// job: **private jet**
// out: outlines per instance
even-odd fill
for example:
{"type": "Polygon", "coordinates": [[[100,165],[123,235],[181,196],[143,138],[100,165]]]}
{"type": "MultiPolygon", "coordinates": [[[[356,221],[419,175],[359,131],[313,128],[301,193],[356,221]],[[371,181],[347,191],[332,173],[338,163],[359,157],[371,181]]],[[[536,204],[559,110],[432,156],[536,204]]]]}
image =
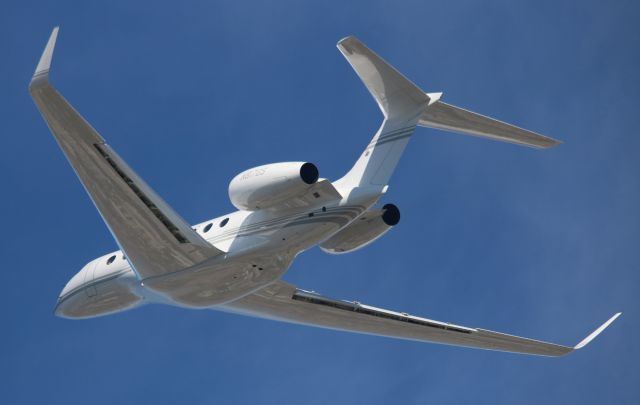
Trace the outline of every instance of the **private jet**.
{"type": "Polygon", "coordinates": [[[64,318],[85,319],[121,312],[147,304],[159,303],[194,309],[210,309],[293,323],[381,336],[500,351],[546,356],[562,356],[585,346],[618,317],[618,312],[574,347],[565,346],[472,327],[467,327],[330,297],[299,288],[281,279],[298,254],[315,246],[330,254],[345,254],[363,248],[381,237],[400,221],[400,210],[393,204],[378,205],[407,144],[417,127],[433,128],[543,149],[556,146],[559,141],[440,101],[443,93],[425,93],[352,35],[341,40],[336,45],[376,101],[384,117],[382,124],[349,171],[335,182],[320,177],[317,166],[309,162],[283,162],[264,165],[241,172],[229,183],[228,194],[237,211],[193,225],[189,224],[151,188],[49,82],[50,65],[58,32],[57,26],[52,32],[29,85],[29,92],[53,135],[100,214],[120,249],[90,261],[64,286],[58,298],[54,314],[64,318]]]}

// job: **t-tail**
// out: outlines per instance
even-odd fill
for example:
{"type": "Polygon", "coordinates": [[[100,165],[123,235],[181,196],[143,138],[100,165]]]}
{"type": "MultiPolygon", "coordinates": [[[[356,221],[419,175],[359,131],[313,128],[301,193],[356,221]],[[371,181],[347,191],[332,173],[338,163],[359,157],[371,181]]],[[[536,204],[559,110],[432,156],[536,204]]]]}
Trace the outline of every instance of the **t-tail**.
{"type": "Polygon", "coordinates": [[[363,82],[377,103],[384,115],[383,123],[352,168],[346,175],[335,183],[338,188],[349,187],[383,187],[387,185],[404,150],[417,126],[428,127],[528,146],[536,148],[548,148],[558,145],[559,141],[458,107],[439,101],[443,93],[427,93],[423,91],[356,38],[351,36],[338,42],[337,46],[363,82]]]}

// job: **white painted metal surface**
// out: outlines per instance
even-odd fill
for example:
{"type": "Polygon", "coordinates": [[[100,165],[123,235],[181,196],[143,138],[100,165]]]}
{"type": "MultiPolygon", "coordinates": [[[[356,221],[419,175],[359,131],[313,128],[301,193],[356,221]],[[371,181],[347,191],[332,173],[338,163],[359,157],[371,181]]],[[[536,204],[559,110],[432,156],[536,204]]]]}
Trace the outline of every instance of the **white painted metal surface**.
{"type": "Polygon", "coordinates": [[[56,315],[76,319],[95,317],[125,310],[147,303],[162,303],[191,308],[208,308],[295,323],[384,336],[495,350],[559,357],[586,345],[620,314],[613,317],[574,348],[489,331],[450,324],[352,302],[333,299],[299,289],[280,280],[298,253],[317,245],[332,253],[351,251],[366,245],[384,234],[399,220],[399,211],[387,205],[381,210],[373,207],[387,189],[388,182],[416,126],[428,126],[542,148],[554,146],[558,141],[440,102],[441,93],[425,93],[354,37],[342,39],[337,46],[372,94],[384,115],[383,123],[350,171],[335,182],[319,178],[316,166],[301,162],[271,164],[247,170],[234,178],[229,187],[230,198],[239,211],[191,226],[152,190],[56,90],[49,82],[49,71],[58,30],[54,28],[28,89],[54,136],[121,249],[96,259],[86,265],[72,278],[61,292],[56,309],[56,315]]]}

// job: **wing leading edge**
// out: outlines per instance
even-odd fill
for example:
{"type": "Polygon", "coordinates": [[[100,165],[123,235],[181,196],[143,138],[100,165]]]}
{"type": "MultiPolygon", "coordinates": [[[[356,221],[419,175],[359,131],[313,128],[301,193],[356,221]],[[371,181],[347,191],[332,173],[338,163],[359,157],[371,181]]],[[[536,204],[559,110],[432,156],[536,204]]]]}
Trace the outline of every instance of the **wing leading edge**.
{"type": "Polygon", "coordinates": [[[58,143],[114,237],[136,271],[142,279],[181,270],[223,253],[209,244],[192,229],[189,224],[146,184],[106,142],[98,133],[56,90],[49,82],[48,75],[58,31],[56,26],[51,35],[29,86],[30,94],[58,143]]]}
{"type": "Polygon", "coordinates": [[[570,347],[477,328],[472,328],[446,323],[370,306],[355,302],[331,299],[318,294],[298,289],[280,280],[258,292],[218,308],[225,311],[274,320],[353,332],[411,340],[508,352],[557,357],[565,355],[585,346],[615,320],[621,313],[616,314],[576,346],[570,347]]]}

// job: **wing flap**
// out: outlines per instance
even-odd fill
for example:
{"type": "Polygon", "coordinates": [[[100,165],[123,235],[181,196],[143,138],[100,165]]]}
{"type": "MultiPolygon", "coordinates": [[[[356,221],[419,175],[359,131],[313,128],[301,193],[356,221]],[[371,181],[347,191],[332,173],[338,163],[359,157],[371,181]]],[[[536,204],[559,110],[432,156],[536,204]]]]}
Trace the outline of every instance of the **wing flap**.
{"type": "Polygon", "coordinates": [[[438,321],[352,302],[328,298],[315,293],[301,290],[281,280],[253,294],[224,305],[220,309],[230,312],[281,321],[346,331],[397,338],[500,351],[555,357],[568,354],[578,347],[571,347],[480,329],[467,327],[438,321]]]}
{"type": "Polygon", "coordinates": [[[98,133],[56,90],[49,82],[48,75],[57,33],[57,27],[52,33],[29,87],[30,93],[55,138],[117,242],[141,278],[165,274],[189,267],[223,253],[203,240],[150,186],[148,186],[105,141],[98,133]]]}

